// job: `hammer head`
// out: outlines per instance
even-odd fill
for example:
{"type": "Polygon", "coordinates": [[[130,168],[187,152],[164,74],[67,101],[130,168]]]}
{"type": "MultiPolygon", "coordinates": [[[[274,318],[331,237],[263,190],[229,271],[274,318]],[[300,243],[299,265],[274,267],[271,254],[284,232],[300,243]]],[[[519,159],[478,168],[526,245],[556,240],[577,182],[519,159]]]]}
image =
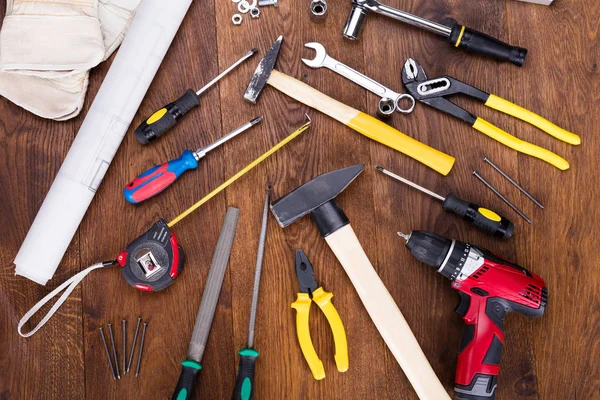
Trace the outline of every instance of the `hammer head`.
{"type": "Polygon", "coordinates": [[[248,86],[244,95],[244,99],[249,102],[255,104],[263,89],[265,87],[277,60],[283,38],[284,36],[280,35],[267,53],[260,62],[255,71],[248,86]]]}
{"type": "Polygon", "coordinates": [[[318,176],[271,204],[271,210],[280,226],[285,227],[311,212],[322,233],[325,236],[342,226],[347,224],[348,220],[333,200],[340,193],[365,169],[361,163],[353,166],[329,172],[318,176]]]}

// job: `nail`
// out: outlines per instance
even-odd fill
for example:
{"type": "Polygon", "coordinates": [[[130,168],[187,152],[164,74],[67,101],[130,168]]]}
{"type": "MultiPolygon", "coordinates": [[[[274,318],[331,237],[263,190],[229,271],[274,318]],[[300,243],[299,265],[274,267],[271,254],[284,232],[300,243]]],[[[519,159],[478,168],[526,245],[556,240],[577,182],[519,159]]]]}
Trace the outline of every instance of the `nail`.
{"type": "Polygon", "coordinates": [[[498,172],[512,184],[516,187],[527,197],[535,204],[540,208],[544,210],[544,206],[536,199],[526,190],[507,174],[490,160],[488,157],[484,157],[484,161],[494,168],[498,172]]]}
{"type": "Polygon", "coordinates": [[[112,349],[115,362],[115,367],[118,380],[119,379],[121,379],[119,368],[118,356],[117,355],[114,339],[113,333],[112,324],[109,323],[108,326],[112,349]]]}
{"type": "Polygon", "coordinates": [[[106,354],[109,366],[114,380],[116,380],[117,379],[115,373],[112,363],[109,350],[107,344],[102,327],[99,328],[106,354]]]}
{"type": "Polygon", "coordinates": [[[475,171],[473,171],[473,175],[485,185],[489,189],[493,192],[500,198],[520,216],[530,224],[533,222],[522,212],[511,202],[494,187],[489,183],[475,171]]]}
{"type": "Polygon", "coordinates": [[[142,355],[143,351],[144,341],[147,324],[148,323],[144,322],[141,336],[139,353],[138,354],[138,358],[137,363],[135,376],[138,377],[139,373],[142,355]]]}
{"type": "Polygon", "coordinates": [[[122,354],[122,369],[124,376],[127,372],[126,367],[126,343],[127,339],[126,332],[126,321],[124,318],[122,321],[122,339],[123,343],[122,345],[123,349],[122,354]]]}
{"type": "Polygon", "coordinates": [[[141,317],[138,317],[134,336],[130,353],[127,368],[127,370],[125,371],[129,372],[132,361],[133,355],[134,355],[135,345],[137,340],[138,332],[141,320],[141,317]]]}

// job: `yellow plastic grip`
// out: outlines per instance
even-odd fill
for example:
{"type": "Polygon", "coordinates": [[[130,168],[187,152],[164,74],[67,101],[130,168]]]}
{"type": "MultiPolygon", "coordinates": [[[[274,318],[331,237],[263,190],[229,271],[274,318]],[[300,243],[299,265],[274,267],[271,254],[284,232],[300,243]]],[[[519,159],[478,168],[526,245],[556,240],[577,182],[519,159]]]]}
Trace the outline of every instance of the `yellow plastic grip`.
{"type": "Polygon", "coordinates": [[[351,119],[346,125],[371,139],[381,143],[398,151],[428,166],[443,175],[447,175],[454,165],[455,158],[426,145],[402,133],[388,125],[360,111],[356,116],[351,119]]]}
{"type": "Polygon", "coordinates": [[[314,378],[317,380],[322,380],[325,376],[324,367],[315,350],[311,339],[309,327],[309,314],[311,303],[312,301],[307,293],[298,293],[297,300],[290,306],[297,311],[296,318],[296,325],[297,335],[302,352],[310,368],[314,378]]]}
{"type": "Polygon", "coordinates": [[[548,150],[517,138],[511,135],[490,123],[478,117],[473,126],[475,129],[497,141],[517,151],[540,159],[547,162],[561,170],[565,170],[569,168],[569,164],[566,160],[554,153],[548,150]]]}
{"type": "Polygon", "coordinates": [[[313,301],[318,305],[325,315],[328,321],[332,331],[334,339],[335,351],[335,359],[337,368],[339,372],[344,372],[348,370],[349,366],[347,340],[345,330],[339,314],[331,301],[333,294],[329,292],[326,292],[320,287],[313,292],[313,301]]]}
{"type": "Polygon", "coordinates": [[[166,108],[162,108],[154,113],[147,119],[146,123],[149,125],[150,125],[158,121],[159,120],[166,114],[167,110],[166,108]]]}
{"type": "Polygon", "coordinates": [[[491,94],[484,105],[520,119],[535,126],[556,138],[564,142],[574,145],[579,145],[581,141],[580,137],[556,125],[544,118],[530,111],[515,104],[500,97],[491,94]]]}
{"type": "Polygon", "coordinates": [[[503,219],[498,214],[488,209],[480,207],[479,209],[478,207],[478,212],[486,218],[492,221],[497,222],[499,222],[503,219]]]}

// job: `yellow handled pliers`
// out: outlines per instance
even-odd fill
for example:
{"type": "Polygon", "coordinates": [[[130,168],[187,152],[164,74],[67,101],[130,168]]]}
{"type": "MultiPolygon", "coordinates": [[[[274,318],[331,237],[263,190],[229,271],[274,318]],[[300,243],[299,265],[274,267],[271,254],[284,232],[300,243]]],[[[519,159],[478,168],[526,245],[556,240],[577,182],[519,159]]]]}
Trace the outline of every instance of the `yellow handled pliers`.
{"type": "Polygon", "coordinates": [[[405,63],[402,72],[402,80],[408,92],[417,100],[432,107],[458,118],[468,123],[478,131],[519,152],[541,159],[562,170],[569,169],[569,163],[563,158],[548,150],[515,137],[492,124],[454,104],[444,97],[456,94],[461,94],[469,96],[483,102],[489,107],[520,119],[533,125],[560,140],[573,145],[577,145],[581,143],[580,137],[559,127],[546,119],[513,103],[448,76],[444,76],[428,80],[422,66],[410,57],[405,63]]]}
{"type": "Polygon", "coordinates": [[[312,301],[316,303],[326,316],[333,333],[335,349],[335,360],[338,371],[343,372],[347,371],[349,366],[347,342],[345,330],[339,314],[331,301],[333,294],[325,291],[317,285],[311,264],[303,250],[296,250],[295,268],[300,287],[300,291],[295,302],[290,305],[296,310],[296,322],[297,334],[301,349],[315,379],[320,380],[326,377],[323,365],[316,352],[312,343],[309,327],[309,314],[312,301]]]}

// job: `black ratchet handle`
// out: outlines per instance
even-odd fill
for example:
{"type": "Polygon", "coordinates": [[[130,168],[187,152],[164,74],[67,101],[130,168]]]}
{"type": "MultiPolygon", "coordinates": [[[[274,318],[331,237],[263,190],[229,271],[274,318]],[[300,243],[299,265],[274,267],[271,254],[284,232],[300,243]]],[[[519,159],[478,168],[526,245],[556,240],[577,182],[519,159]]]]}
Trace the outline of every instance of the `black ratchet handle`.
{"type": "Polygon", "coordinates": [[[452,19],[452,29],[448,40],[456,47],[460,47],[465,49],[470,52],[476,53],[490,57],[500,61],[508,61],[515,65],[520,66],[524,64],[527,53],[527,49],[516,46],[512,46],[486,34],[460,24],[452,19]]]}

